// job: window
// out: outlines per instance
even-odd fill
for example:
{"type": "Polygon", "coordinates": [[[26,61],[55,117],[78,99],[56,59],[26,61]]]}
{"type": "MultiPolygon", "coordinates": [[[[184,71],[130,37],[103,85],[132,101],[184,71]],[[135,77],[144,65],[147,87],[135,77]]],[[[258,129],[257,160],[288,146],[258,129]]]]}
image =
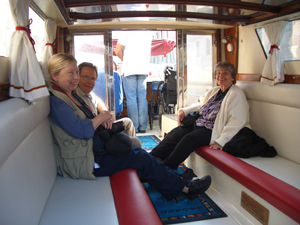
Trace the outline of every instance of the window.
{"type": "Polygon", "coordinates": [[[187,63],[186,61],[187,69],[187,105],[190,105],[194,103],[199,101],[199,97],[205,94],[208,90],[212,88],[213,82],[213,68],[212,61],[213,63],[212,46],[212,35],[206,34],[187,34],[186,42],[187,56],[187,63]]]}
{"type": "MultiPolygon", "coordinates": [[[[9,0],[3,0],[5,1],[1,1],[0,14],[0,21],[1,19],[0,28],[0,56],[8,57],[9,55],[9,50],[10,40],[12,35],[15,30],[15,25],[12,18],[9,4],[9,0]]],[[[30,26],[31,31],[31,35],[35,42],[35,48],[38,61],[42,61],[42,57],[45,44],[44,23],[44,22],[30,7],[29,9],[29,18],[33,18],[33,22],[30,26]]]]}
{"type": "MultiPolygon", "coordinates": [[[[281,50],[283,55],[284,61],[293,61],[300,60],[300,20],[296,20],[288,23],[287,29],[286,32],[284,39],[282,43],[279,47],[281,50]]],[[[258,28],[260,29],[256,29],[256,31],[259,37],[261,43],[264,49],[265,55],[268,56],[268,53],[270,49],[270,43],[264,29],[262,28],[258,28]]]]}
{"type": "Polygon", "coordinates": [[[12,18],[8,0],[5,0],[1,2],[0,13],[0,22],[1,20],[0,27],[0,56],[8,57],[9,51],[9,45],[12,33],[14,32],[15,28],[15,26],[12,18]]]}
{"type": "Polygon", "coordinates": [[[45,46],[45,24],[43,20],[29,7],[29,19],[31,18],[33,22],[32,23],[30,26],[31,34],[31,36],[35,42],[34,48],[35,48],[37,59],[38,61],[42,61],[43,53],[45,46]]]}
{"type": "Polygon", "coordinates": [[[94,93],[98,96],[104,101],[106,102],[106,92],[105,83],[106,85],[105,76],[105,67],[104,69],[105,61],[105,56],[104,35],[74,35],[74,51],[75,55],[74,55],[78,63],[78,65],[83,62],[88,62],[92,63],[97,66],[98,74],[98,78],[96,81],[95,86],[93,90],[94,93]]]}

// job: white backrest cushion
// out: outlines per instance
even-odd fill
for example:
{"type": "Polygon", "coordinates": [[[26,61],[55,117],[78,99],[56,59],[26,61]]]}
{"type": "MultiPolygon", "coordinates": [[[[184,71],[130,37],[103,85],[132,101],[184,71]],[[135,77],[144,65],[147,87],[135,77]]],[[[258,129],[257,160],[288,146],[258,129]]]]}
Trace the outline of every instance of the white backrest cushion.
{"type": "Polygon", "coordinates": [[[252,128],[258,135],[266,140],[270,146],[274,146],[277,151],[279,156],[300,164],[300,107],[300,85],[288,84],[279,84],[271,86],[258,82],[242,82],[240,81],[236,84],[244,90],[250,106],[250,123],[252,128]]]}
{"type": "Polygon", "coordinates": [[[0,154],[0,224],[28,225],[38,224],[49,195],[56,177],[56,169],[49,121],[47,116],[49,113],[49,98],[41,99],[34,105],[30,105],[23,100],[15,98],[0,103],[0,110],[1,114],[0,119],[0,141],[1,145],[0,154]]]}

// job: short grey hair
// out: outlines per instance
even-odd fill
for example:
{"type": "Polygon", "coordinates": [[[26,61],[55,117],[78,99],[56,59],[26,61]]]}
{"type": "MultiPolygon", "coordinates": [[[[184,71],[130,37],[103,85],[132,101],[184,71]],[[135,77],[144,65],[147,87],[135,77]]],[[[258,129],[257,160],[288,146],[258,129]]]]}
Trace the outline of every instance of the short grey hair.
{"type": "Polygon", "coordinates": [[[236,71],[233,64],[229,62],[225,61],[223,62],[221,62],[217,63],[215,67],[214,68],[214,75],[216,76],[217,69],[220,68],[224,68],[228,69],[231,74],[231,75],[234,80],[233,79],[233,84],[236,84],[236,71]]]}

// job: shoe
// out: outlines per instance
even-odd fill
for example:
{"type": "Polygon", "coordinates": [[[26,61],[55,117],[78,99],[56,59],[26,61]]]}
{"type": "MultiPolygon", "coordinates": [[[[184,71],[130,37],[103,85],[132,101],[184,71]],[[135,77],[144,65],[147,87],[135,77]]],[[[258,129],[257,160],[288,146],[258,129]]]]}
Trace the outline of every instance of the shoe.
{"type": "Polygon", "coordinates": [[[194,178],[192,177],[197,177],[197,176],[193,171],[192,169],[188,168],[187,169],[184,173],[180,175],[181,178],[185,180],[191,180],[194,178]]]}
{"type": "Polygon", "coordinates": [[[146,133],[146,131],[144,130],[139,130],[139,133],[146,133]]]}
{"type": "Polygon", "coordinates": [[[186,194],[189,200],[193,200],[197,198],[199,195],[203,193],[210,187],[211,183],[211,177],[208,175],[200,179],[197,179],[189,181],[187,185],[185,186],[189,187],[189,191],[186,194]]]}

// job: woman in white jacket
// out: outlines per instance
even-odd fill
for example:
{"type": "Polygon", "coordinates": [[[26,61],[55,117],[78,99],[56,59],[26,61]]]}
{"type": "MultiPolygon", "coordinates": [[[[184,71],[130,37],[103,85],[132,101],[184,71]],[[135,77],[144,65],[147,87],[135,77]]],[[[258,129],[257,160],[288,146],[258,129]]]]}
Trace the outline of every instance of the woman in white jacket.
{"type": "Polygon", "coordinates": [[[235,85],[236,81],[236,73],[233,65],[228,62],[219,62],[214,69],[216,80],[219,86],[215,87],[208,91],[201,102],[188,107],[179,109],[177,120],[180,125],[184,117],[193,112],[199,112],[200,116],[193,124],[187,127],[179,126],[173,129],[162,141],[159,145],[152,150],[151,154],[161,160],[164,164],[172,169],[176,170],[179,164],[183,161],[196,149],[201,146],[210,145],[210,148],[222,150],[222,147],[228,142],[245,126],[250,128],[249,121],[249,106],[243,91],[239,87],[235,85]]]}

